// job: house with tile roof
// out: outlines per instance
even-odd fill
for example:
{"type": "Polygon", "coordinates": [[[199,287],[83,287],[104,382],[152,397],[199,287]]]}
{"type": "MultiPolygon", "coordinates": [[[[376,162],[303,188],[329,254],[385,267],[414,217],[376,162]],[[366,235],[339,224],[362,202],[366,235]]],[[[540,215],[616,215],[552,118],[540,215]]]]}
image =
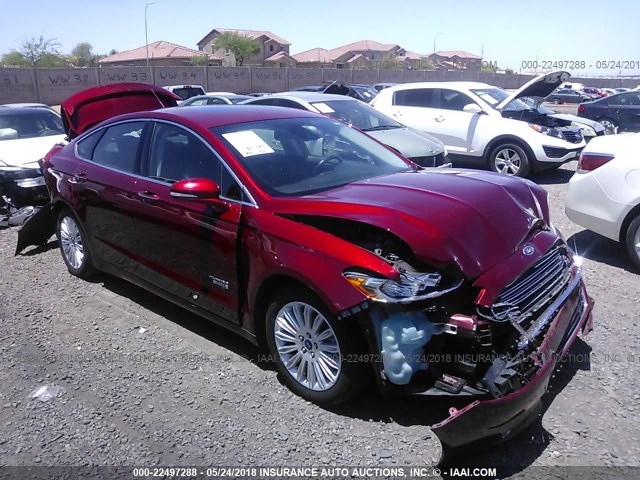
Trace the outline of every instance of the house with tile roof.
{"type": "Polygon", "coordinates": [[[293,55],[299,66],[311,67],[316,66],[333,66],[339,68],[363,67],[367,68],[372,66],[377,68],[382,68],[382,66],[376,67],[377,62],[383,63],[384,59],[391,58],[403,57],[407,55],[407,51],[396,44],[385,44],[371,40],[365,39],[329,50],[322,48],[316,48],[293,55]]]}
{"type": "Polygon", "coordinates": [[[465,51],[438,51],[428,56],[439,69],[454,70],[481,70],[482,64],[482,57],[465,51]]]}
{"type": "MultiPolygon", "coordinates": [[[[198,56],[202,56],[203,52],[166,41],[158,41],[148,44],[149,66],[181,66],[190,65],[193,57],[198,56]]],[[[147,52],[147,46],[145,45],[137,48],[116,53],[105,57],[99,60],[100,66],[146,66],[147,52]]],[[[209,66],[218,66],[222,65],[222,57],[212,54],[206,54],[209,66]]]]}
{"type": "Polygon", "coordinates": [[[228,32],[233,32],[238,34],[255,40],[261,50],[244,60],[244,65],[285,66],[291,66],[298,62],[290,56],[289,52],[290,42],[279,36],[269,31],[265,31],[219,28],[214,28],[199,41],[197,43],[198,49],[202,52],[215,55],[224,58],[224,66],[235,66],[235,57],[232,52],[215,48],[215,41],[222,34],[228,32]]]}

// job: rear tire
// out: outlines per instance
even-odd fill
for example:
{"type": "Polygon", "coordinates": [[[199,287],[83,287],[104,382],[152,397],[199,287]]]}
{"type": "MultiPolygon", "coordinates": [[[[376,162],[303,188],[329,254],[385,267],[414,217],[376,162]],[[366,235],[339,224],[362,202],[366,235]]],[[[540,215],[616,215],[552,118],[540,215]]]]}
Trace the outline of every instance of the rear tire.
{"type": "Polygon", "coordinates": [[[296,394],[314,403],[321,405],[335,405],[346,402],[362,389],[365,383],[368,363],[356,355],[364,350],[359,347],[365,341],[350,320],[339,321],[313,293],[301,287],[297,287],[278,293],[273,299],[267,310],[266,317],[266,336],[270,354],[284,383],[296,394]]]}
{"type": "Polygon", "coordinates": [[[627,230],[625,238],[625,245],[630,259],[636,268],[640,270],[640,214],[630,224],[627,230]]]}
{"type": "Polygon", "coordinates": [[[606,117],[597,120],[600,124],[604,126],[606,131],[607,131],[611,134],[617,134],[618,132],[618,126],[614,120],[606,117]]]}
{"type": "Polygon", "coordinates": [[[95,271],[93,266],[91,253],[88,245],[86,236],[77,218],[70,210],[65,208],[60,213],[58,217],[57,228],[57,236],[62,256],[68,270],[71,274],[81,278],[87,278],[92,275],[95,271]]]}
{"type": "Polygon", "coordinates": [[[510,176],[515,176],[523,178],[527,176],[531,169],[531,165],[529,157],[524,149],[520,145],[513,143],[502,143],[493,148],[489,156],[489,166],[492,171],[510,176]]]}
{"type": "Polygon", "coordinates": [[[555,98],[554,97],[553,102],[555,105],[559,105],[561,102],[559,98],[555,98]]]}

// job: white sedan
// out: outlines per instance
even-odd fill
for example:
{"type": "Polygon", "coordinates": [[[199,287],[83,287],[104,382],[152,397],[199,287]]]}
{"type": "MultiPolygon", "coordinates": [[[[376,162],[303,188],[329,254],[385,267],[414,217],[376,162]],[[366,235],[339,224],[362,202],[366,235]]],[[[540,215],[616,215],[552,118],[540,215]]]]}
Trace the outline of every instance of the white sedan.
{"type": "Polygon", "coordinates": [[[603,136],[595,138],[585,147],[580,156],[576,173],[570,180],[565,206],[566,213],[573,222],[587,229],[611,239],[621,242],[626,248],[633,263],[640,269],[640,133],[603,136]]]}

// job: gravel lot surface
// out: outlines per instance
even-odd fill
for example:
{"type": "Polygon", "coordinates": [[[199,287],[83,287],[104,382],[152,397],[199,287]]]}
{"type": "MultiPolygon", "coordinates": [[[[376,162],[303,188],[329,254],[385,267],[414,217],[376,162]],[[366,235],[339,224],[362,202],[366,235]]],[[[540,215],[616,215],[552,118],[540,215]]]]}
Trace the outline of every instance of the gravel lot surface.
{"type": "MultiPolygon", "coordinates": [[[[292,395],[279,381],[274,370],[258,361],[258,353],[250,344],[130,284],[102,274],[89,283],[67,273],[55,241],[14,258],[18,228],[0,231],[0,253],[2,260],[0,316],[0,465],[119,465],[126,466],[181,465],[370,466],[433,465],[440,456],[440,445],[427,426],[445,415],[447,405],[424,399],[383,399],[373,391],[366,392],[352,404],[329,412],[292,395]],[[44,385],[61,385],[65,391],[47,402],[29,398],[32,390],[44,385]]],[[[584,340],[578,339],[555,376],[540,418],[516,438],[482,453],[468,452],[462,464],[512,465],[526,473],[535,465],[640,465],[640,391],[636,385],[640,376],[640,275],[632,272],[620,246],[571,224],[562,210],[566,184],[576,166],[574,162],[535,179],[549,191],[554,222],[585,257],[585,274],[588,291],[595,300],[595,331],[584,340]]]]}

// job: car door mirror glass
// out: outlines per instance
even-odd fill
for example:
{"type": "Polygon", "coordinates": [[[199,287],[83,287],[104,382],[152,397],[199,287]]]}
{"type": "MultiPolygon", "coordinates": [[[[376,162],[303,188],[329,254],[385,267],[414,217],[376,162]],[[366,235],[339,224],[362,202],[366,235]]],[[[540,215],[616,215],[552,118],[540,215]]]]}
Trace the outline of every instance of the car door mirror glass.
{"type": "Polygon", "coordinates": [[[215,181],[205,178],[195,178],[193,179],[185,179],[175,182],[170,188],[170,195],[175,198],[206,200],[210,200],[219,199],[220,195],[220,186],[215,181]]]}
{"type": "Polygon", "coordinates": [[[483,111],[477,104],[471,103],[469,104],[468,104],[463,107],[463,111],[469,113],[478,114],[483,113],[483,111]]]}

